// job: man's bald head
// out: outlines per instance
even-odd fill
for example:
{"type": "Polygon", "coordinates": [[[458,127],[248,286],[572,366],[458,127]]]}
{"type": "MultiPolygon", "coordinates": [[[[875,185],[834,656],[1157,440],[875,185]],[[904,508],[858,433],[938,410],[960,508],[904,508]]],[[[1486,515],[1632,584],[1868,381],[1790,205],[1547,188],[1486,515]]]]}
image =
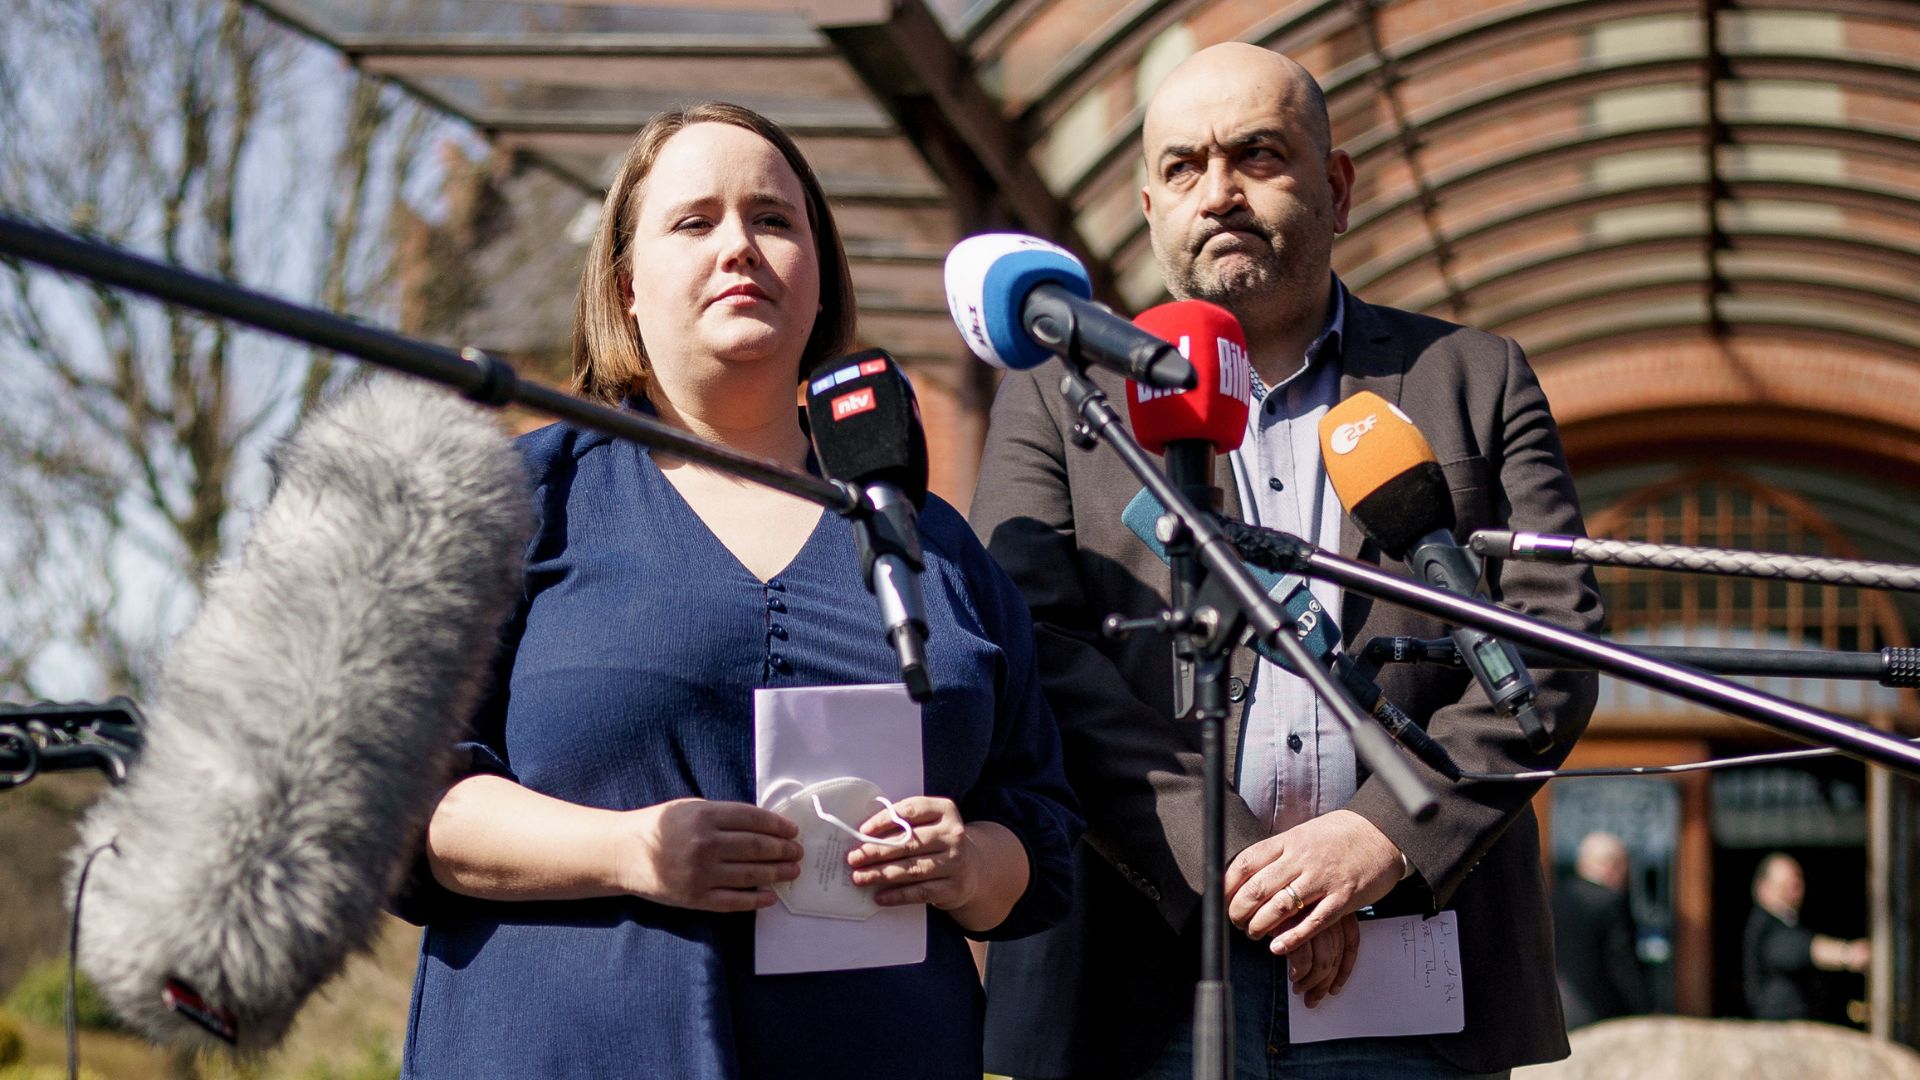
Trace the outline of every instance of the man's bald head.
{"type": "Polygon", "coordinates": [[[1143,124],[1143,146],[1152,168],[1157,120],[1173,115],[1190,115],[1193,108],[1203,108],[1227,96],[1265,98],[1296,118],[1316,153],[1324,158],[1331,150],[1330,120],[1323,90],[1307,69],[1287,56],[1245,42],[1227,42],[1204,48],[1185,59],[1166,76],[1149,101],[1143,124]]]}
{"type": "Polygon", "coordinates": [[[1624,889],[1629,875],[1629,855],[1625,845],[1617,835],[1605,832],[1593,832],[1584,837],[1579,845],[1576,858],[1575,871],[1580,877],[1618,892],[1624,889]]]}
{"type": "Polygon", "coordinates": [[[1330,303],[1331,249],[1335,236],[1347,228],[1354,170],[1347,154],[1331,148],[1325,100],[1312,76],[1294,60],[1243,42],[1209,47],[1186,59],[1165,78],[1149,103],[1142,130],[1148,175],[1141,194],[1155,257],[1170,292],[1178,299],[1204,299],[1227,308],[1246,328],[1254,366],[1265,377],[1298,365],[1300,353],[1321,329],[1330,303]]]}

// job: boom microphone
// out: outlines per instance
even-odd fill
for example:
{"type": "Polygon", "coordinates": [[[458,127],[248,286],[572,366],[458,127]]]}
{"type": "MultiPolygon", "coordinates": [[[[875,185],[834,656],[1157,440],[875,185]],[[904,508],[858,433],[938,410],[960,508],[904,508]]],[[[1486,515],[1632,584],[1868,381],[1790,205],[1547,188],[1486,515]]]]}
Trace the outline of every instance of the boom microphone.
{"type": "MultiPolygon", "coordinates": [[[[1427,440],[1405,414],[1375,393],[1363,391],[1330,408],[1320,424],[1323,459],[1335,491],[1357,527],[1389,556],[1400,559],[1429,584],[1461,595],[1482,597],[1483,568],[1475,556],[1455,542],[1451,534],[1455,519],[1445,477],[1427,440]]],[[[1451,633],[1468,666],[1498,712],[1518,723],[1535,753],[1551,747],[1551,736],[1533,708],[1537,689],[1513,647],[1479,630],[1462,626],[1451,633]]]]}
{"type": "Polygon", "coordinates": [[[879,601],[903,681],[912,701],[930,701],[933,688],[923,647],[928,633],[920,578],[925,565],[917,533],[916,509],[925,505],[928,477],[928,457],[924,431],[911,385],[886,351],[873,348],[832,363],[808,383],[806,401],[810,433],[815,453],[827,476],[862,486],[874,512],[856,520],[856,542],[866,585],[879,601]]]}
{"type": "Polygon", "coordinates": [[[945,286],[951,315],[973,352],[988,364],[1005,369],[1022,370],[1037,366],[1054,354],[1089,361],[1151,386],[1183,389],[1195,386],[1192,366],[1169,343],[1138,328],[1091,299],[1091,283],[1083,265],[1067,250],[1031,236],[1001,233],[970,236],[951,250],[945,264],[945,286]]]}
{"type": "Polygon", "coordinates": [[[75,864],[102,847],[87,876],[77,962],[97,981],[117,1016],[158,1041],[208,1043],[211,1036],[249,1051],[277,1044],[307,997],[371,941],[383,904],[406,874],[433,806],[450,774],[454,747],[488,682],[499,629],[520,591],[522,555],[534,529],[528,481],[515,450],[480,410],[417,382],[380,380],[352,391],[307,423],[275,453],[276,487],[237,560],[212,575],[203,608],[164,661],[141,760],[127,783],[106,793],[84,818],[75,864]]]}

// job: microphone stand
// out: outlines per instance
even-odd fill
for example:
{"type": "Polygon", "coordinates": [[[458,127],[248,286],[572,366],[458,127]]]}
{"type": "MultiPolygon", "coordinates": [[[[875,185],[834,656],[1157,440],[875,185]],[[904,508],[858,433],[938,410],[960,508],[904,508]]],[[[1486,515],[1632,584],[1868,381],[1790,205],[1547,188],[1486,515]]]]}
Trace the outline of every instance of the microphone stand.
{"type": "Polygon", "coordinates": [[[1210,512],[1198,510],[1124,427],[1103,393],[1088,378],[1075,320],[1067,313],[1061,390],[1082,418],[1072,431],[1075,443],[1088,451],[1104,440],[1167,511],[1157,528],[1176,571],[1173,593],[1176,608],[1142,621],[1106,620],[1109,633],[1167,629],[1184,634],[1195,658],[1195,716],[1201,725],[1205,829],[1201,915],[1201,974],[1194,993],[1194,1080],[1230,1080],[1233,1055],[1224,888],[1225,796],[1224,724],[1228,714],[1228,658],[1246,626],[1281,653],[1347,729],[1357,755],[1416,821],[1429,820],[1439,804],[1382,729],[1368,722],[1350,696],[1298,640],[1284,613],[1256,582],[1210,512]]]}
{"type": "MultiPolygon", "coordinates": [[[[640,414],[623,411],[535,383],[521,381],[508,363],[473,348],[455,350],[410,338],[32,223],[0,212],[0,255],[16,255],[50,268],[119,287],[444,385],[477,403],[495,409],[517,404],[577,426],[674,454],[810,501],[857,523],[864,563],[869,552],[878,553],[887,573],[899,578],[902,560],[910,567],[919,561],[918,547],[897,539],[896,511],[879,505],[855,484],[812,476],[701,439],[640,414]]],[[[932,692],[921,639],[912,632],[890,634],[910,696],[924,702],[932,692]]],[[[917,611],[902,614],[924,619],[917,611]]]]}
{"type": "Polygon", "coordinates": [[[1703,673],[1696,669],[1657,659],[1654,655],[1556,626],[1492,603],[1428,587],[1364,563],[1335,555],[1290,535],[1271,530],[1243,530],[1243,557],[1272,569],[1332,580],[1345,588],[1417,610],[1453,624],[1471,625],[1518,644],[1773,728],[1785,734],[1920,779],[1920,746],[1844,718],[1703,673]]]}
{"type": "Polygon", "coordinates": [[[473,402],[497,409],[514,403],[572,424],[678,455],[810,501],[844,517],[861,519],[874,510],[857,486],[807,475],[706,441],[645,416],[613,408],[535,383],[523,382],[506,362],[473,348],[454,351],[158,261],[118,248],[40,226],[14,215],[0,212],[0,254],[21,257],[48,267],[243,324],[322,349],[354,357],[449,387],[473,402]]]}
{"type": "Polygon", "coordinates": [[[116,786],[124,782],[144,743],[144,718],[133,700],[120,695],[103,704],[82,703],[72,704],[39,703],[31,705],[0,704],[0,792],[22,786],[44,772],[97,770],[116,786]]]}

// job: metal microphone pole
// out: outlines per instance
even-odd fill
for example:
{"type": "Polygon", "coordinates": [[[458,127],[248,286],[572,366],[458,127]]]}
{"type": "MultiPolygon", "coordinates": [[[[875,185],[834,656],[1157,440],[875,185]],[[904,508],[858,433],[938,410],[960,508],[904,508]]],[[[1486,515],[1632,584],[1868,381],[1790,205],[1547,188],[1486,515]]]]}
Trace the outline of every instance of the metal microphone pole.
{"type": "Polygon", "coordinates": [[[1572,562],[1628,568],[1740,576],[1773,580],[1793,580],[1881,589],[1920,592],[1920,566],[1904,564],[1633,541],[1624,541],[1507,530],[1478,530],[1468,540],[1472,551],[1487,557],[1553,562],[1572,562]]]}
{"type": "Polygon", "coordinates": [[[1326,552],[1297,538],[1270,530],[1243,530],[1244,556],[1270,568],[1334,581],[1346,588],[1423,612],[1450,623],[1472,625],[1504,639],[1761,724],[1807,742],[1833,747],[1843,753],[1920,779],[1920,747],[1844,718],[1656,658],[1648,653],[1559,627],[1494,604],[1425,586],[1373,566],[1326,552]]]}
{"type": "Polygon", "coordinates": [[[141,256],[132,252],[44,227],[7,213],[0,213],[0,255],[16,256],[58,270],[139,293],[445,385],[480,404],[496,408],[517,404],[581,427],[679,455],[808,500],[846,517],[861,517],[872,510],[863,494],[851,485],[822,479],[708,442],[645,416],[622,411],[538,384],[520,381],[508,364],[477,349],[456,350],[424,342],[141,256]]]}
{"type": "MultiPolygon", "coordinates": [[[[1920,647],[1886,647],[1876,652],[1852,652],[1803,649],[1738,648],[1642,645],[1632,646],[1639,654],[1720,675],[1865,681],[1891,688],[1920,688],[1920,647]]],[[[1387,662],[1428,664],[1457,668],[1464,666],[1454,642],[1450,638],[1426,639],[1402,636],[1376,636],[1359,651],[1362,661],[1375,669],[1387,662]]],[[[1558,669],[1585,669],[1587,665],[1535,649],[1522,647],[1517,650],[1529,668],[1558,669]]]]}
{"type": "Polygon", "coordinates": [[[1069,312],[1061,331],[1066,372],[1060,389],[1082,418],[1073,439],[1086,450],[1104,440],[1166,510],[1161,538],[1171,556],[1178,545],[1197,569],[1174,589],[1175,600],[1191,595],[1191,609],[1130,623],[1108,620],[1112,631],[1170,629],[1187,633],[1196,658],[1195,714],[1201,725],[1205,829],[1201,915],[1201,975],[1195,990],[1194,1080],[1229,1080],[1233,1058],[1224,889],[1225,721],[1228,713],[1227,660],[1245,625],[1280,652],[1347,729],[1357,755],[1417,822],[1431,819],[1439,805],[1383,729],[1369,722],[1323,664],[1317,664],[1297,638],[1283,611],[1257,583],[1211,514],[1197,509],[1123,426],[1102,392],[1089,380],[1078,345],[1078,325],[1069,312]]]}

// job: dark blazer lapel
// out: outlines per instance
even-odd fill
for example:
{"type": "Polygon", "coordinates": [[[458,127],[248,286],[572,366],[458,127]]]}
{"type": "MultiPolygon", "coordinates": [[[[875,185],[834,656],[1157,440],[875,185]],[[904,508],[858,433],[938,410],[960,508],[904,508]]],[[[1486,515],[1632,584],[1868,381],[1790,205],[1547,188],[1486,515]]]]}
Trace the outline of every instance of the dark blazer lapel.
{"type": "MultiPolygon", "coordinates": [[[[1372,308],[1347,291],[1339,398],[1343,400],[1363,391],[1371,391],[1392,404],[1399,405],[1406,364],[1405,354],[1393,341],[1391,333],[1372,308]]],[[[1380,558],[1377,548],[1360,533],[1352,518],[1342,512],[1339,555],[1375,562],[1380,558]]],[[[1366,620],[1373,599],[1353,590],[1344,590],[1339,624],[1349,635],[1366,620]]]]}

